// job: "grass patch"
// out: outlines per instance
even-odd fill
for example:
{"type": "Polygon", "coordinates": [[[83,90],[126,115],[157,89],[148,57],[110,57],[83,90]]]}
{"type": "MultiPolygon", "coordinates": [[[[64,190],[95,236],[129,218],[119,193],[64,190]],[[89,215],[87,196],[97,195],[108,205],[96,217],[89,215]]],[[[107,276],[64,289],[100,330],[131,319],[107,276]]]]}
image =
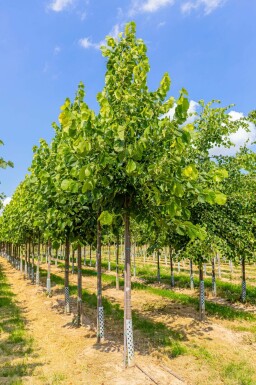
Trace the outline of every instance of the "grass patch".
{"type": "MultiPolygon", "coordinates": [[[[145,348],[150,346],[153,348],[162,347],[167,354],[173,357],[186,353],[186,347],[182,342],[184,338],[182,334],[170,329],[164,324],[160,322],[156,322],[152,321],[133,310],[133,322],[134,330],[141,332],[141,338],[136,338],[139,347],[135,346],[138,351],[141,347],[141,343],[145,348]]],[[[104,296],[102,300],[103,303],[105,319],[109,324],[119,322],[120,324],[120,331],[122,328],[124,313],[123,309],[121,309],[119,304],[114,304],[106,298],[104,296]]],[[[97,305],[97,298],[96,294],[92,294],[83,288],[82,300],[90,307],[96,309],[97,305]]],[[[51,273],[52,280],[60,285],[64,288],[64,279],[57,275],[51,273]]],[[[70,285],[70,295],[77,295],[77,285],[70,285]]],[[[42,275],[46,275],[46,271],[42,271],[42,275]]],[[[113,279],[112,277],[108,276],[108,278],[113,279]]]]}
{"type": "Polygon", "coordinates": [[[225,384],[230,385],[255,385],[255,381],[252,377],[252,371],[251,369],[246,362],[241,362],[239,363],[230,363],[224,366],[224,368],[222,372],[222,374],[225,379],[225,384]]]}
{"type": "MultiPolygon", "coordinates": [[[[197,297],[192,296],[185,294],[176,292],[172,290],[153,287],[148,284],[144,284],[137,282],[132,282],[132,290],[143,290],[164,298],[168,298],[173,301],[181,304],[189,306],[193,306],[194,308],[199,309],[199,301],[197,297]]],[[[228,305],[224,305],[211,302],[206,300],[206,312],[208,315],[212,315],[222,319],[231,320],[241,320],[256,321],[256,317],[254,314],[240,310],[234,309],[228,305]]],[[[102,281],[111,284],[114,288],[115,284],[115,276],[110,275],[102,273],[102,281]]],[[[97,276],[97,272],[91,269],[83,268],[82,270],[83,274],[90,276],[97,276]]],[[[119,282],[121,287],[123,286],[124,280],[120,277],[119,282]]],[[[60,264],[61,268],[65,265],[60,264]]],[[[77,270],[75,266],[75,273],[77,270]]],[[[44,274],[46,275],[46,271],[44,274]]]]}
{"type": "Polygon", "coordinates": [[[25,356],[32,352],[32,339],[26,337],[25,326],[25,321],[22,316],[20,310],[14,302],[15,295],[11,291],[11,290],[0,264],[0,328],[1,332],[0,341],[0,377],[10,377],[10,384],[17,385],[22,384],[22,377],[30,374],[31,368],[26,363],[25,356]]]}

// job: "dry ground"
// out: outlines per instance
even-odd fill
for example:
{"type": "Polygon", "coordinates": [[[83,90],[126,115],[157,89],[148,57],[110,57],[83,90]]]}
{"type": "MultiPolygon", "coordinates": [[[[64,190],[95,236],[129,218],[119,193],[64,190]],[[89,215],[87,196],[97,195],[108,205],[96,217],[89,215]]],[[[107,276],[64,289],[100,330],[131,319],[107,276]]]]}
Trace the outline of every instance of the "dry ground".
{"type": "MultiPolygon", "coordinates": [[[[121,323],[112,324],[106,318],[106,341],[100,345],[96,344],[95,324],[96,314],[95,310],[84,305],[83,327],[76,329],[72,325],[73,314],[69,316],[63,313],[63,292],[58,285],[53,287],[53,296],[48,298],[43,289],[32,285],[22,277],[21,273],[13,269],[2,257],[0,262],[16,296],[16,301],[19,307],[23,309],[28,335],[33,338],[33,353],[25,358],[32,368],[31,375],[22,378],[22,384],[41,385],[145,385],[154,384],[153,379],[159,385],[178,385],[182,384],[201,385],[256,385],[256,362],[255,358],[256,346],[255,333],[234,330],[251,325],[248,321],[227,321],[209,318],[203,324],[197,321],[197,311],[192,307],[186,307],[166,299],[141,291],[134,291],[132,298],[133,309],[147,319],[156,322],[161,322],[168,328],[181,334],[186,353],[174,358],[169,357],[163,350],[150,345],[150,341],[145,341],[139,331],[135,331],[136,362],[153,380],[135,366],[125,370],[122,363],[122,327],[121,323]],[[167,372],[166,367],[182,378],[183,382],[167,372]]],[[[123,292],[105,285],[103,295],[113,303],[123,304],[123,292]]],[[[83,277],[83,287],[91,293],[95,292],[96,284],[96,277],[83,277]]],[[[13,383],[7,378],[0,378],[0,385],[13,383]]],[[[56,274],[63,276],[63,271],[53,266],[52,271],[56,274]]],[[[71,282],[76,282],[76,276],[71,276],[71,282]]],[[[75,313],[75,298],[73,309],[75,313]]]]}

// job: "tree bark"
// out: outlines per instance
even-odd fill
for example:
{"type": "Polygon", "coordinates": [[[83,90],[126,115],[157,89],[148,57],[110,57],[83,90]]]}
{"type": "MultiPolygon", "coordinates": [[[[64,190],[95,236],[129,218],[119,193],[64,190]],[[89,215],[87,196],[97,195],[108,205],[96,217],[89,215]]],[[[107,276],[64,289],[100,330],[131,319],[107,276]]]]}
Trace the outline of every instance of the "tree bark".
{"type": "Polygon", "coordinates": [[[69,284],[69,260],[70,248],[69,239],[67,236],[66,240],[65,249],[65,283],[64,281],[65,289],[65,313],[69,314],[70,312],[70,303],[69,284]]]}
{"type": "Polygon", "coordinates": [[[40,283],[40,237],[39,235],[38,242],[38,248],[37,263],[36,278],[36,285],[39,285],[40,283]]]}
{"type": "Polygon", "coordinates": [[[120,286],[119,285],[119,238],[117,235],[116,251],[116,290],[119,290],[120,286]]]}
{"type": "Polygon", "coordinates": [[[158,248],[157,253],[157,280],[159,284],[160,282],[160,252],[158,248]]]}
{"type": "Polygon", "coordinates": [[[174,274],[173,259],[173,250],[170,244],[169,248],[170,260],[170,266],[171,282],[171,286],[173,289],[175,285],[174,278],[174,274]]]}
{"type": "Polygon", "coordinates": [[[125,367],[132,365],[134,358],[133,332],[132,323],[131,298],[131,251],[130,228],[130,219],[128,211],[127,213],[128,205],[126,197],[125,206],[126,211],[124,215],[125,229],[125,240],[124,244],[125,248],[125,255],[124,278],[124,363],[125,367]]]}
{"type": "Polygon", "coordinates": [[[215,266],[215,261],[213,257],[212,259],[212,292],[213,296],[216,296],[216,281],[215,266]]]}
{"type": "Polygon", "coordinates": [[[97,343],[100,343],[104,338],[104,311],[102,303],[102,286],[101,265],[101,226],[99,221],[97,221],[97,253],[96,257],[97,265],[97,343]]]}
{"type": "Polygon", "coordinates": [[[199,290],[199,317],[200,321],[203,321],[205,317],[205,297],[204,286],[204,282],[203,267],[201,263],[199,266],[199,283],[200,281],[199,290]]]}
{"type": "Polygon", "coordinates": [[[48,265],[47,266],[47,286],[46,284],[47,289],[47,293],[50,297],[51,295],[51,245],[49,241],[48,245],[47,256],[48,265]]]}
{"type": "Polygon", "coordinates": [[[78,281],[78,288],[77,307],[77,325],[78,327],[81,326],[82,305],[82,258],[81,247],[82,246],[78,245],[77,260],[77,266],[78,272],[77,277],[78,281]]]}
{"type": "Polygon", "coordinates": [[[190,259],[190,286],[191,290],[194,290],[194,284],[193,269],[193,261],[191,257],[190,259]]]}
{"type": "Polygon", "coordinates": [[[246,300],[246,281],[245,264],[245,259],[243,256],[241,261],[242,273],[242,287],[241,300],[244,304],[246,300]]]}

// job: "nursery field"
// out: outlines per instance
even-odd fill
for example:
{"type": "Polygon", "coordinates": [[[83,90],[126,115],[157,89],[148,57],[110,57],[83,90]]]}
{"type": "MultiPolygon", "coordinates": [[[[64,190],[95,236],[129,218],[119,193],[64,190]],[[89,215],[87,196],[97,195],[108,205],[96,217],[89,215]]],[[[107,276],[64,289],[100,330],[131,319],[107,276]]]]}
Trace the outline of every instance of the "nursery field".
{"type": "MultiPolygon", "coordinates": [[[[27,173],[17,187],[8,204],[4,195],[0,193],[0,385],[155,385],[256,385],[256,265],[256,202],[255,198],[256,154],[244,144],[238,147],[234,156],[213,152],[222,148],[229,150],[233,145],[232,137],[235,133],[240,137],[241,128],[248,134],[256,124],[256,109],[235,119],[230,110],[234,104],[224,105],[218,100],[196,102],[196,109],[191,109],[192,100],[183,86],[175,97],[170,95],[171,79],[167,71],[163,74],[157,88],[149,89],[148,76],[150,67],[146,44],[136,34],[136,24],[131,20],[117,37],[108,36],[101,49],[106,65],[104,85],[96,97],[98,108],[94,111],[87,103],[84,83],[80,81],[74,98],[67,97],[61,106],[58,121],[53,123],[54,135],[49,143],[43,139],[33,147],[33,157],[27,173]]],[[[0,157],[0,168],[14,165],[0,157]]]]}
{"type": "Polygon", "coordinates": [[[230,285],[229,265],[221,264],[223,278],[216,281],[221,293],[228,292],[224,285],[229,285],[229,291],[232,301],[224,295],[213,298],[206,285],[206,318],[204,322],[198,321],[198,293],[196,282],[194,292],[184,282],[189,282],[189,276],[186,270],[187,262],[180,263],[180,273],[176,264],[175,278],[176,286],[172,289],[167,282],[164,263],[161,267],[163,271],[160,284],[154,276],[155,265],[149,261],[145,267],[137,268],[137,276],[132,279],[132,301],[135,351],[135,365],[124,370],[122,359],[123,342],[123,281],[120,277],[120,290],[116,290],[115,273],[108,270],[108,262],[106,254],[103,263],[102,280],[103,302],[105,314],[105,339],[100,344],[96,344],[97,299],[95,293],[97,276],[94,268],[95,260],[91,261],[92,267],[88,266],[89,260],[83,268],[83,290],[82,325],[79,329],[75,327],[77,309],[76,300],[77,287],[76,262],[73,268],[75,274],[70,274],[71,314],[64,314],[64,270],[61,258],[51,264],[51,296],[47,295],[46,287],[47,265],[43,259],[40,269],[40,286],[31,284],[20,271],[16,271],[5,259],[1,257],[1,346],[1,361],[0,374],[1,384],[93,384],[97,385],[124,384],[217,384],[256,384],[256,365],[254,357],[256,346],[256,308],[253,297],[249,294],[254,291],[252,280],[256,268],[252,265],[246,268],[250,283],[247,287],[248,298],[245,304],[239,303],[239,267],[233,267],[234,282],[230,285]]]}

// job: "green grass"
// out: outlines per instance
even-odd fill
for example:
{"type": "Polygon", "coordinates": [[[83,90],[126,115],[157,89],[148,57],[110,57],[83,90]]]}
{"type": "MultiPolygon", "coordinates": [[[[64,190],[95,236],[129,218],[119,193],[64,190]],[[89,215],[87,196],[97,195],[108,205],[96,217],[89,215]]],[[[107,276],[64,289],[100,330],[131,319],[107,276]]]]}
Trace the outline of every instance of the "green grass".
{"type": "Polygon", "coordinates": [[[252,377],[252,371],[251,369],[246,362],[242,362],[238,363],[230,363],[226,364],[222,370],[222,375],[225,379],[225,384],[230,385],[255,385],[255,381],[252,377]]]}
{"type": "MultiPolygon", "coordinates": [[[[199,302],[197,297],[192,296],[185,294],[176,292],[172,290],[167,289],[163,289],[156,287],[150,286],[150,284],[144,284],[137,282],[132,282],[132,290],[142,290],[164,298],[168,298],[174,302],[189,306],[192,306],[197,309],[199,308],[199,302]]],[[[254,314],[240,310],[234,309],[228,305],[224,305],[211,302],[206,300],[206,314],[214,316],[222,319],[233,320],[242,320],[255,321],[256,317],[254,314]]],[[[102,273],[102,281],[109,284],[114,287],[115,285],[115,276],[107,274],[102,273]]],[[[83,274],[90,276],[97,276],[97,272],[89,268],[82,268],[83,274]]],[[[121,277],[119,280],[120,287],[123,287],[124,281],[121,277]]],[[[64,265],[60,262],[59,266],[63,267],[64,265]]],[[[77,270],[75,266],[75,273],[77,270]]]]}
{"type": "Polygon", "coordinates": [[[31,374],[31,367],[26,362],[26,356],[32,352],[32,340],[26,336],[25,323],[20,310],[14,302],[15,297],[11,290],[0,264],[0,329],[1,333],[0,344],[0,377],[6,377],[10,378],[10,384],[17,385],[22,384],[22,377],[31,374]]]}
{"type": "MultiPolygon", "coordinates": [[[[137,312],[133,310],[133,322],[134,330],[141,332],[141,338],[136,339],[139,345],[144,344],[145,348],[149,346],[156,347],[160,347],[164,348],[168,355],[172,357],[175,357],[186,352],[186,347],[182,342],[184,338],[182,334],[170,329],[164,324],[160,322],[154,322],[142,316],[137,312]]],[[[107,322],[112,323],[120,322],[120,330],[122,330],[124,313],[119,304],[115,304],[108,300],[107,298],[103,297],[104,314],[107,322]]],[[[82,299],[90,308],[96,309],[97,305],[97,296],[88,292],[87,290],[83,289],[82,299]]],[[[51,274],[52,281],[61,286],[64,287],[64,279],[57,275],[51,274]]],[[[77,295],[77,285],[70,285],[70,295],[77,295]]],[[[46,270],[41,270],[41,276],[46,276],[47,274],[46,270]]],[[[90,270],[91,274],[94,275],[96,274],[90,270]]],[[[108,280],[111,279],[108,275],[108,280]]],[[[137,348],[139,351],[139,346],[137,348]]]]}
{"type": "MultiPolygon", "coordinates": [[[[224,298],[231,303],[239,302],[241,295],[241,285],[228,282],[225,282],[220,279],[216,278],[217,292],[218,296],[224,298]]],[[[137,277],[144,279],[147,284],[152,284],[157,282],[156,271],[156,266],[148,265],[141,267],[136,267],[136,273],[137,277]]],[[[183,272],[178,273],[176,268],[175,271],[175,286],[179,288],[190,288],[189,270],[185,268],[186,274],[183,272]]],[[[248,285],[248,282],[252,281],[252,278],[247,278],[246,302],[252,304],[256,304],[256,287],[248,285]]],[[[161,283],[166,284],[170,284],[170,279],[169,266],[168,269],[165,265],[161,265],[161,283]]],[[[206,292],[211,292],[212,288],[212,282],[208,275],[204,278],[206,292]]],[[[199,280],[197,276],[197,269],[194,272],[194,284],[195,288],[199,288],[199,280]]],[[[108,261],[104,260],[102,262],[102,267],[107,270],[108,268],[108,261]]],[[[111,271],[114,272],[115,270],[115,263],[111,261],[111,271]]],[[[123,271],[123,263],[120,263],[120,271],[123,271]]],[[[95,266],[95,260],[93,257],[92,262],[92,266],[95,266]]],[[[230,276],[230,272],[228,269],[227,272],[228,276],[230,276]]],[[[224,271],[225,273],[225,269],[222,269],[222,275],[224,271]]]]}

